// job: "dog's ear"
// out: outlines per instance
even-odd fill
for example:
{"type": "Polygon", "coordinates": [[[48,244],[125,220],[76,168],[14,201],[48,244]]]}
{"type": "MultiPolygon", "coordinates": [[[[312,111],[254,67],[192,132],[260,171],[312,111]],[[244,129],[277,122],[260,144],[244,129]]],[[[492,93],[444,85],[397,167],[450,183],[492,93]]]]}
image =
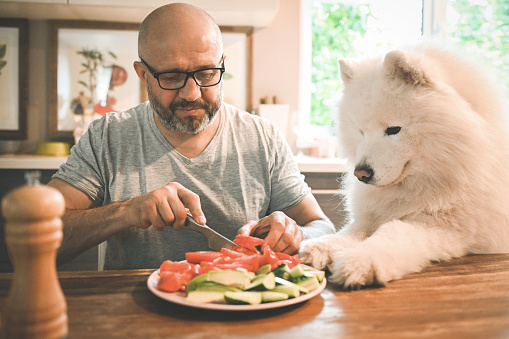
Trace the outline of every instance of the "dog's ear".
{"type": "Polygon", "coordinates": [[[390,76],[396,77],[401,79],[407,83],[413,85],[429,85],[430,81],[424,72],[418,67],[411,64],[404,52],[398,50],[394,50],[386,54],[383,64],[385,68],[390,76]]]}
{"type": "Polygon", "coordinates": [[[345,59],[338,59],[339,67],[340,71],[340,75],[343,82],[345,84],[349,83],[352,80],[353,76],[353,69],[350,63],[345,59]]]}

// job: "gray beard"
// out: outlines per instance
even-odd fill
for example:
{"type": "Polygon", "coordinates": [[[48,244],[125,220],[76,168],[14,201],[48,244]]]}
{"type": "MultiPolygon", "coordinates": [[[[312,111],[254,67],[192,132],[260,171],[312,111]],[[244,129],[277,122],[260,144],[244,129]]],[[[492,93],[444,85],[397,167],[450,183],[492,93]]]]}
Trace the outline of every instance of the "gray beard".
{"type": "Polygon", "coordinates": [[[207,102],[201,98],[193,102],[182,99],[174,100],[169,108],[165,107],[161,103],[153,94],[149,83],[147,82],[148,97],[152,108],[161,124],[169,131],[190,134],[197,134],[205,129],[209,124],[213,122],[221,106],[223,93],[222,83],[220,84],[221,88],[219,93],[215,101],[211,103],[207,102]],[[191,117],[180,118],[173,112],[178,108],[200,108],[205,110],[206,114],[201,118],[191,117]]]}

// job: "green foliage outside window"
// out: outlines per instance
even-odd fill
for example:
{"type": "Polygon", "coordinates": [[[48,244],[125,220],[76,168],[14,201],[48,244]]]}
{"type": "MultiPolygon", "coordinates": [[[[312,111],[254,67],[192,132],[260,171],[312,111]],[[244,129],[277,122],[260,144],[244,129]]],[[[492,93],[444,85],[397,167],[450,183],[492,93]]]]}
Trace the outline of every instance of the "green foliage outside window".
{"type": "MultiPolygon", "coordinates": [[[[342,86],[339,76],[337,59],[341,57],[356,58],[361,57],[355,47],[355,41],[364,38],[368,32],[368,24],[370,30],[375,29],[369,22],[375,17],[369,4],[357,3],[350,1],[344,3],[321,1],[313,1],[312,28],[312,71],[310,124],[316,126],[333,126],[333,105],[342,86]]],[[[454,43],[467,51],[482,52],[487,63],[495,67],[502,82],[509,88],[509,0],[449,0],[449,10],[457,13],[448,29],[449,37],[454,43]]]]}
{"type": "Polygon", "coordinates": [[[323,3],[316,0],[313,5],[312,40],[312,65],[311,106],[311,125],[326,126],[332,126],[332,109],[331,105],[337,97],[341,86],[339,76],[337,58],[342,57],[358,57],[353,42],[364,36],[367,30],[367,23],[371,13],[369,5],[356,5],[337,3],[323,3]]]}
{"type": "Polygon", "coordinates": [[[450,35],[456,43],[466,49],[479,50],[483,51],[483,56],[489,64],[495,66],[499,73],[501,79],[506,85],[509,91],[509,0],[485,0],[481,2],[477,0],[455,0],[450,3],[453,9],[458,15],[458,21],[451,27],[453,29],[450,35]]]}

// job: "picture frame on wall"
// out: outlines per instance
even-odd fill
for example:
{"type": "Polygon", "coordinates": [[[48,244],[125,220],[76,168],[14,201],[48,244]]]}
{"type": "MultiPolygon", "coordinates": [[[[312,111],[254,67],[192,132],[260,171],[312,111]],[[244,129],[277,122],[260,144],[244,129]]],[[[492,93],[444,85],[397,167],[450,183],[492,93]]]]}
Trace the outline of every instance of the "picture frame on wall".
{"type": "Polygon", "coordinates": [[[50,44],[49,119],[49,136],[53,139],[68,139],[73,138],[77,141],[86,130],[92,120],[99,118],[107,112],[126,110],[146,100],[146,91],[136,74],[132,65],[134,61],[138,60],[137,45],[137,37],[140,25],[135,23],[55,20],[50,22],[51,38],[50,44]]]}
{"type": "Polygon", "coordinates": [[[27,110],[28,88],[27,84],[28,64],[28,20],[22,19],[0,18],[0,140],[22,140],[27,138],[27,110]]]}
{"type": "MultiPolygon", "coordinates": [[[[80,135],[84,133],[90,121],[101,117],[95,112],[123,111],[147,100],[146,84],[140,81],[133,67],[133,62],[139,60],[137,50],[137,38],[140,24],[134,23],[54,20],[50,23],[51,35],[50,49],[49,114],[49,136],[53,139],[71,139],[78,140],[80,135]]],[[[252,108],[251,99],[252,39],[253,27],[235,27],[221,27],[224,42],[226,73],[224,80],[224,101],[250,112],[252,108]]]]}
{"type": "Polygon", "coordinates": [[[221,29],[223,40],[223,46],[225,57],[225,66],[226,70],[223,76],[224,89],[223,100],[247,112],[251,112],[253,108],[252,99],[252,41],[253,27],[247,26],[222,26],[221,29]]]}

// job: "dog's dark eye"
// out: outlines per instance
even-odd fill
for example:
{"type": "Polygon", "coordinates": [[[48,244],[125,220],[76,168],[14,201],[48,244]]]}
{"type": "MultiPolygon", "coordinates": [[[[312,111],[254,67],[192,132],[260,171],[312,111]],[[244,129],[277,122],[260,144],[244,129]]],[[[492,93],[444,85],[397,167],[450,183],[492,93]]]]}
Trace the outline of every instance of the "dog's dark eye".
{"type": "Polygon", "coordinates": [[[393,126],[395,127],[389,127],[385,130],[385,134],[388,135],[394,135],[399,133],[401,129],[401,127],[397,126],[393,126]]]}

